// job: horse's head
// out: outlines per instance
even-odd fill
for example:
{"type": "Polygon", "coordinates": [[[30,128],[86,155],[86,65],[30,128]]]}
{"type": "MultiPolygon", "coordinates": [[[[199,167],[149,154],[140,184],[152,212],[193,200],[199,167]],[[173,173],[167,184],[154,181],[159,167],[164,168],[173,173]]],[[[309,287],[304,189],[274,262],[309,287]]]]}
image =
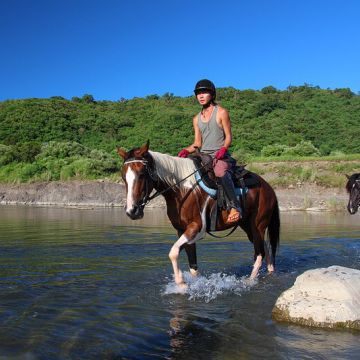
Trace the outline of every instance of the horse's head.
{"type": "Polygon", "coordinates": [[[133,220],[142,218],[144,214],[144,207],[149,196],[153,188],[154,181],[153,170],[153,161],[151,156],[148,152],[149,146],[149,141],[141,147],[133,149],[127,152],[121,148],[117,148],[118,154],[123,158],[124,162],[122,169],[122,179],[124,180],[126,188],[126,214],[133,220]]]}
{"type": "Polygon", "coordinates": [[[346,175],[348,179],[348,181],[346,185],[346,189],[349,194],[349,201],[347,207],[348,210],[350,214],[354,214],[357,212],[360,205],[360,173],[358,173],[350,176],[346,175]]]}

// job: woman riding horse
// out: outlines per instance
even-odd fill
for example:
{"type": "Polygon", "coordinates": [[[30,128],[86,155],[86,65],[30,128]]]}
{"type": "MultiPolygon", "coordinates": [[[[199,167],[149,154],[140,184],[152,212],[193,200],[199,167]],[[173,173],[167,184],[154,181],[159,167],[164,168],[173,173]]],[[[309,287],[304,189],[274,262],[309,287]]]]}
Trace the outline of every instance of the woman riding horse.
{"type": "Polygon", "coordinates": [[[201,152],[210,155],[213,159],[213,167],[215,175],[219,180],[225,192],[230,210],[227,220],[228,223],[236,223],[240,219],[241,211],[240,203],[236,196],[234,185],[232,180],[231,171],[235,163],[228,151],[232,141],[232,136],[230,119],[228,111],[215,103],[216,95],[216,88],[210,80],[204,79],[197,82],[195,86],[194,92],[199,103],[202,107],[202,111],[193,118],[194,136],[194,143],[180,151],[178,156],[186,158],[189,154],[194,152],[197,148],[201,148],[201,152]]]}

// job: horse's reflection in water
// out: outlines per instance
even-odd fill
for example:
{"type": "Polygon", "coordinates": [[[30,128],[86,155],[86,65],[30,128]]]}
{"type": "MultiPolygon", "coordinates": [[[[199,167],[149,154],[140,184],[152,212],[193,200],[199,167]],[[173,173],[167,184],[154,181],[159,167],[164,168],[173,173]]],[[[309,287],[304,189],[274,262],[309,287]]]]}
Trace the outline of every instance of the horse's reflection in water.
{"type": "MultiPolygon", "coordinates": [[[[215,200],[199,187],[194,176],[189,177],[196,169],[192,160],[149,151],[149,142],[141,147],[133,149],[128,152],[118,147],[118,153],[124,160],[122,171],[122,177],[126,186],[126,213],[133,220],[142,218],[144,214],[144,207],[151,197],[150,195],[153,189],[165,197],[167,208],[167,214],[173,226],[177,230],[179,238],[171,248],[169,255],[173,268],[175,283],[181,286],[185,286],[184,280],[179,264],[179,255],[181,250],[185,249],[189,263],[190,271],[195,277],[197,273],[196,241],[204,237],[208,228],[208,222],[215,200]]],[[[254,246],[254,263],[251,278],[256,278],[262,264],[263,259],[266,259],[268,271],[274,272],[275,256],[279,240],[280,224],[278,203],[274,191],[268,183],[256,174],[260,186],[248,189],[245,207],[243,211],[244,216],[239,220],[239,226],[243,229],[254,246]],[[270,252],[265,242],[265,233],[267,229],[271,250],[270,252]]],[[[223,210],[217,219],[216,230],[224,230],[235,226],[226,222],[229,211],[223,210]]]]}
{"type": "Polygon", "coordinates": [[[200,318],[189,314],[189,309],[185,309],[180,307],[172,311],[173,315],[169,322],[169,328],[170,344],[172,352],[170,359],[185,358],[185,357],[194,356],[198,357],[202,350],[207,352],[212,349],[216,349],[220,340],[217,335],[216,329],[219,324],[206,318],[200,318]]]}
{"type": "Polygon", "coordinates": [[[185,318],[184,317],[184,312],[179,309],[174,311],[173,316],[170,320],[169,326],[170,328],[169,332],[170,338],[170,344],[171,348],[175,350],[179,350],[184,347],[187,343],[187,335],[192,335],[192,322],[185,318]]]}

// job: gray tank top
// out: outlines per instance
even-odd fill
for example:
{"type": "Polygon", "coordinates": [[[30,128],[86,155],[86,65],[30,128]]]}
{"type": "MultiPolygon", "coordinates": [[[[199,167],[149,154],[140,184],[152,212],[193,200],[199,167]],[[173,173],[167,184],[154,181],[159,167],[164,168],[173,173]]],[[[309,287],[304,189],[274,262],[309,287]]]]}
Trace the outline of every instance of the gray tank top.
{"type": "Polygon", "coordinates": [[[220,149],[224,144],[225,137],[224,130],[217,124],[216,118],[218,110],[218,106],[215,106],[212,114],[208,122],[204,122],[201,117],[201,111],[198,115],[198,126],[201,132],[202,138],[202,144],[201,151],[207,154],[214,155],[216,151],[220,149]]]}

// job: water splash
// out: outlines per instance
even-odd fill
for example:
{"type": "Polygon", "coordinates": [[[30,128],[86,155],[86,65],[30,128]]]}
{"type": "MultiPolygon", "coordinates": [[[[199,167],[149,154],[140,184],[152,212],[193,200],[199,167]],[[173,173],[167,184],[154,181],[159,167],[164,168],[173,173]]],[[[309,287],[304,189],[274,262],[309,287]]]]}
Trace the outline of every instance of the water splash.
{"type": "Polygon", "coordinates": [[[186,285],[186,287],[177,286],[173,280],[166,285],[162,295],[179,294],[184,294],[189,296],[188,300],[203,300],[207,303],[215,299],[220,295],[228,293],[232,293],[239,296],[246,291],[258,283],[258,279],[252,280],[245,276],[238,278],[234,275],[227,275],[223,273],[215,273],[208,275],[210,276],[202,275],[194,278],[189,272],[184,272],[183,274],[186,285]]]}

